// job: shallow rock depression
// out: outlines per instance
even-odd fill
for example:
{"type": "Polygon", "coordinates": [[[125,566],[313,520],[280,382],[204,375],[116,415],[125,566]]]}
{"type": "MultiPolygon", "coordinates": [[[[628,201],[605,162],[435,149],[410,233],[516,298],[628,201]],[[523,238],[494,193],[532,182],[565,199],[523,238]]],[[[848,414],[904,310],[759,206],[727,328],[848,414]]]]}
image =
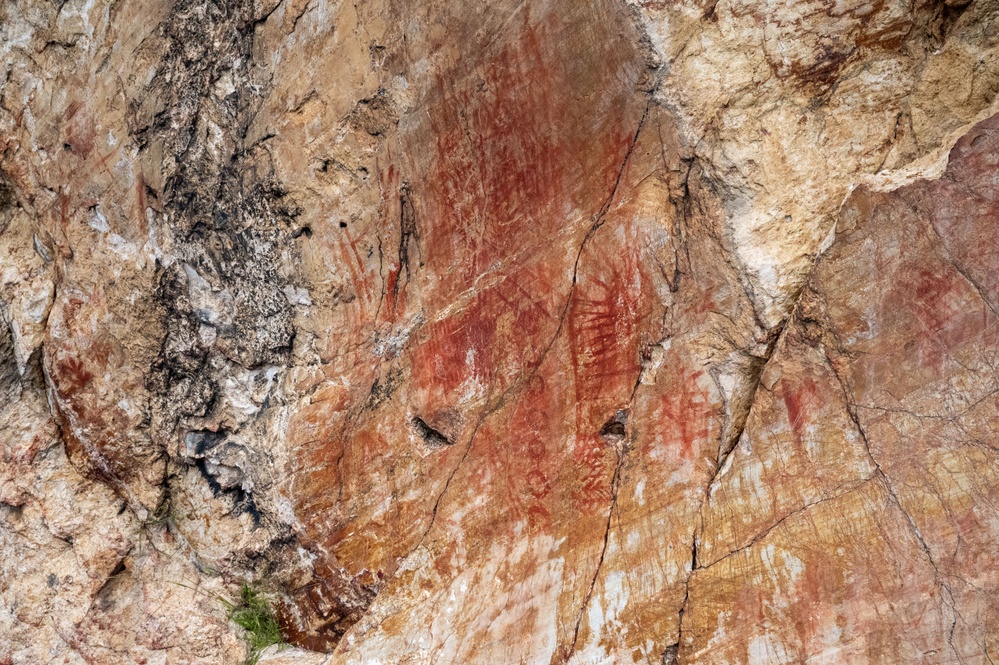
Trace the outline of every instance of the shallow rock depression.
{"type": "Polygon", "coordinates": [[[260,662],[277,665],[997,663],[999,655],[999,0],[61,0],[0,0],[0,665],[238,665],[261,656],[231,610],[242,598],[262,598],[289,646],[264,650],[260,662]]]}

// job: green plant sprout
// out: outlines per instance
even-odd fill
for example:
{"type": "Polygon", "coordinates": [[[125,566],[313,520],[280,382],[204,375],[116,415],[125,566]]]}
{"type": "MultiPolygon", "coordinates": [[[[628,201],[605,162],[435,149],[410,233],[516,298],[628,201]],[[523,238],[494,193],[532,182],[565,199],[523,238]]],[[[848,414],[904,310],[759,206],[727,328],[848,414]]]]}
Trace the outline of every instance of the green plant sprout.
{"type": "Polygon", "coordinates": [[[244,665],[256,665],[263,650],[272,645],[283,643],[280,627],[275,615],[264,596],[250,585],[244,583],[240,588],[240,600],[236,603],[220,598],[226,609],[228,618],[246,631],[246,639],[249,651],[244,665]]]}

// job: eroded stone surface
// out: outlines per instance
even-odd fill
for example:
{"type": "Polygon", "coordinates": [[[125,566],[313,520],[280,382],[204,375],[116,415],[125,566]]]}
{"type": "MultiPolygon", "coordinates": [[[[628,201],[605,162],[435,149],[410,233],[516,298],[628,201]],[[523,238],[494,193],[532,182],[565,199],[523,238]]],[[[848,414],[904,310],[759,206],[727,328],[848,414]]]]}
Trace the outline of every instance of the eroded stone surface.
{"type": "Polygon", "coordinates": [[[944,176],[884,193],[856,190],[841,211],[832,248],[819,259],[786,333],[764,373],[744,435],[705,503],[697,569],[691,579],[681,656],[700,662],[734,662],[763,652],[776,662],[795,662],[807,657],[854,660],[930,658],[939,662],[986,661],[996,648],[995,576],[989,569],[996,556],[995,512],[995,252],[982,250],[994,244],[996,229],[996,156],[999,145],[999,121],[994,117],[970,130],[956,145],[944,176]],[[745,497],[753,497],[755,512],[743,512],[745,497]]]}
{"type": "Polygon", "coordinates": [[[0,6],[0,275],[0,386],[5,392],[0,498],[4,564],[0,662],[240,662],[245,652],[219,601],[250,580],[273,593],[287,638],[302,649],[265,655],[272,662],[984,662],[996,653],[994,464],[996,139],[992,114],[999,8],[994,2],[494,2],[96,2],[53,5],[24,0],[0,6]]]}

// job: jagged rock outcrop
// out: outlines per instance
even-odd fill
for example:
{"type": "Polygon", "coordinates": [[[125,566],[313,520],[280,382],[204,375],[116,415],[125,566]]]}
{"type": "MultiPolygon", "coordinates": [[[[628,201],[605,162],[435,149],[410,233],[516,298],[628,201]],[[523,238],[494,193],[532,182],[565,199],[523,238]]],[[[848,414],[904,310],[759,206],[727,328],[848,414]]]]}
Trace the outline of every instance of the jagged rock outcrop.
{"type": "Polygon", "coordinates": [[[270,663],[595,663],[990,662],[999,650],[999,517],[996,492],[999,119],[999,2],[506,2],[146,1],[12,0],[0,7],[0,391],[0,663],[240,663],[247,654],[220,601],[248,581],[270,592],[292,650],[264,657],[270,663]]]}

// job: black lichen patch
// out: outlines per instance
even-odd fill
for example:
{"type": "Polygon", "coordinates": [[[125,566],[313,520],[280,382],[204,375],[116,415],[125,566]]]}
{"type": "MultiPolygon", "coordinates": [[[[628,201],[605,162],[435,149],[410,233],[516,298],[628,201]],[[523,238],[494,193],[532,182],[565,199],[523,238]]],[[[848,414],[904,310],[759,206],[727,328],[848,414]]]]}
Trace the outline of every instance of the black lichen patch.
{"type": "Polygon", "coordinates": [[[191,432],[186,435],[185,441],[188,454],[195,458],[203,457],[205,453],[214,448],[227,439],[228,432],[223,429],[216,432],[206,430],[202,431],[191,432]]]}
{"type": "Polygon", "coordinates": [[[0,317],[0,396],[13,394],[19,386],[19,374],[14,353],[13,337],[7,324],[0,317]]]}
{"type": "Polygon", "coordinates": [[[251,493],[238,486],[227,487],[220,482],[218,476],[209,469],[207,461],[203,458],[196,460],[195,464],[201,475],[216,498],[229,501],[231,505],[230,515],[248,514],[253,521],[254,527],[260,527],[262,519],[262,515],[251,493]]]}
{"type": "Polygon", "coordinates": [[[402,373],[398,368],[394,368],[387,373],[384,377],[376,377],[369,392],[368,405],[368,409],[375,409],[382,403],[390,398],[399,383],[402,373]]]}
{"type": "Polygon", "coordinates": [[[14,206],[17,201],[15,191],[13,186],[1,171],[0,174],[0,210],[14,206]]]}
{"type": "Polygon", "coordinates": [[[166,427],[186,416],[205,417],[215,406],[221,377],[233,369],[288,365],[294,341],[293,307],[283,292],[288,281],[280,275],[282,250],[293,246],[300,226],[294,222],[300,211],[278,184],[259,145],[248,145],[248,128],[268,83],[257,79],[252,68],[253,1],[181,0],[159,28],[164,50],[159,67],[143,97],[130,101],[130,130],[146,159],[161,154],[159,191],[147,188],[175,240],[173,252],[180,261],[158,266],[159,284],[155,295],[166,333],[147,387],[160,398],[166,427]],[[226,315],[211,318],[192,300],[190,271],[194,272],[214,297],[226,298],[226,315]],[[152,108],[148,99],[159,100],[152,108]]]}

